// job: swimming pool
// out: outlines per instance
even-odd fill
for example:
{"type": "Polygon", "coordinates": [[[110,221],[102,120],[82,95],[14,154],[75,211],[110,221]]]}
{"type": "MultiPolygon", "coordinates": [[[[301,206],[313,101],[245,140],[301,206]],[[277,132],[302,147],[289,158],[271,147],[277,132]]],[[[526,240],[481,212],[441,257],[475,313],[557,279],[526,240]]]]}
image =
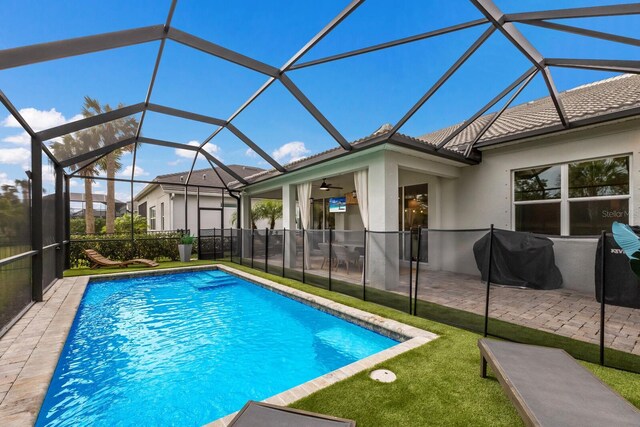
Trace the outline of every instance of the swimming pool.
{"type": "Polygon", "coordinates": [[[261,400],[395,345],[396,341],[345,321],[221,271],[198,272],[141,277],[90,283],[86,290],[54,374],[36,424],[40,426],[88,425],[202,425],[239,409],[248,399],[261,400]]]}

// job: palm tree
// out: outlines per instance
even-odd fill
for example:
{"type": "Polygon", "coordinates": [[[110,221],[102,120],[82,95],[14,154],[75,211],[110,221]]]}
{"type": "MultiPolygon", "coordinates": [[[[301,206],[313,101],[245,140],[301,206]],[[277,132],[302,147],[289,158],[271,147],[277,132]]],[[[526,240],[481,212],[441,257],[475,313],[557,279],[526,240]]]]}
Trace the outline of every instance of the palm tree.
{"type": "MultiPolygon", "coordinates": [[[[69,134],[64,136],[61,141],[54,142],[51,147],[55,157],[59,159],[69,159],[91,150],[97,149],[99,147],[96,140],[92,134],[86,131],[80,131],[74,134],[69,134]]],[[[85,208],[85,233],[90,234],[95,234],[95,219],[93,209],[93,197],[92,193],[93,177],[99,174],[99,166],[95,163],[76,164],[70,166],[71,171],[75,171],[82,168],[78,175],[84,178],[85,208]]]]}
{"type": "Polygon", "coordinates": [[[252,216],[254,221],[257,220],[264,219],[268,220],[270,225],[270,229],[274,229],[276,220],[282,218],[283,214],[283,206],[281,201],[277,200],[263,200],[255,205],[252,211],[252,216]]]}
{"type": "MultiPolygon", "coordinates": [[[[113,180],[116,174],[122,167],[121,159],[123,154],[133,150],[134,144],[113,151],[101,159],[97,166],[106,173],[107,178],[106,211],[106,233],[110,234],[114,233],[115,227],[115,183],[113,180]]],[[[106,146],[117,142],[135,135],[138,125],[138,120],[134,117],[125,117],[96,126],[86,130],[92,133],[99,146],[106,146]]],[[[98,100],[85,96],[82,113],[84,117],[88,117],[113,111],[109,104],[101,105],[98,100]]],[[[118,104],[117,108],[122,108],[124,104],[118,104]]]]}

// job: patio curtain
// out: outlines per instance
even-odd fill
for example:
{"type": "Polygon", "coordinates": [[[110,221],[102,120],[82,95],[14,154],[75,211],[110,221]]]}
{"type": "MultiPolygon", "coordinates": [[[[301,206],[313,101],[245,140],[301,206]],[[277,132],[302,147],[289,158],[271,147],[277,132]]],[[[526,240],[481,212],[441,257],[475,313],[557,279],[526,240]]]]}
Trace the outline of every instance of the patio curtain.
{"type": "Polygon", "coordinates": [[[368,170],[362,170],[354,172],[354,181],[358,204],[363,224],[365,229],[369,229],[368,219],[369,219],[368,196],[368,170]]]}
{"type": "MultiPolygon", "coordinates": [[[[308,230],[311,218],[311,203],[310,201],[312,186],[311,182],[305,182],[297,185],[297,193],[303,231],[308,230]]],[[[305,254],[304,258],[305,268],[310,268],[310,257],[309,250],[305,250],[305,254]]],[[[308,247],[308,242],[306,234],[303,232],[304,244],[307,249],[308,247]]]]}

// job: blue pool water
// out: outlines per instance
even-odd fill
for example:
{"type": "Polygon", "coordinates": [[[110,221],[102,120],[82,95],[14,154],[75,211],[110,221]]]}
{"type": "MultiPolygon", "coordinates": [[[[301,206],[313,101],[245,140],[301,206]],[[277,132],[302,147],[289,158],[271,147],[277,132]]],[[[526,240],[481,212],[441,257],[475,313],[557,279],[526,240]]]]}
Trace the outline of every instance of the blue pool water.
{"type": "Polygon", "coordinates": [[[261,400],[370,355],[395,345],[395,341],[230,275],[216,271],[145,277],[90,283],[85,293],[54,374],[36,424],[40,426],[162,426],[166,425],[198,426],[240,409],[248,399],[261,400]]]}

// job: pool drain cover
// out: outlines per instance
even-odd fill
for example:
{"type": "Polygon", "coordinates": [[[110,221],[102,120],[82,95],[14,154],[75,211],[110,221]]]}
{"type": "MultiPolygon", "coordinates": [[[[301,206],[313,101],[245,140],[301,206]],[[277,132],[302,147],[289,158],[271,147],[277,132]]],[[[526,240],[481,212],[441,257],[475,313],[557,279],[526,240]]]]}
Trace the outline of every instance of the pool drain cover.
{"type": "Polygon", "coordinates": [[[389,383],[394,382],[397,378],[395,374],[391,371],[384,369],[379,369],[372,372],[371,371],[370,377],[374,380],[385,383],[389,383]]]}

